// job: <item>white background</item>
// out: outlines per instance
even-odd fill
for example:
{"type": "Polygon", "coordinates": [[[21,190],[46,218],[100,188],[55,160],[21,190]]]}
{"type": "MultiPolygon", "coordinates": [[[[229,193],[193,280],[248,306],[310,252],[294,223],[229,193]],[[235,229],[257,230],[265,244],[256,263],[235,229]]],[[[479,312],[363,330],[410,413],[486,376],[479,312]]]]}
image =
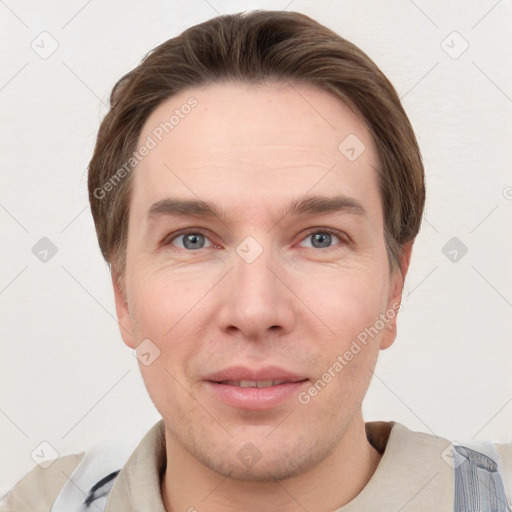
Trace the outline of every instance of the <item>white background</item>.
{"type": "Polygon", "coordinates": [[[87,199],[86,170],[112,86],[121,75],[133,68],[150,49],[194,24],[223,13],[259,8],[295,10],[309,15],[363,48],[390,78],[402,99],[417,134],[426,166],[428,198],[423,226],[416,244],[406,285],[397,342],[382,354],[364,406],[366,419],[397,420],[410,428],[459,440],[475,438],[509,441],[512,435],[512,126],[512,41],[510,34],[512,7],[510,0],[453,1],[399,0],[387,3],[375,0],[314,1],[168,1],[75,0],[66,2],[6,0],[0,2],[0,146],[0,224],[2,240],[0,247],[0,496],[35,465],[29,454],[43,441],[49,442],[60,455],[79,452],[104,439],[121,438],[135,444],[160,417],[147,396],[133,353],[120,341],[109,274],[98,248],[87,199]],[[58,43],[58,50],[44,60],[30,46],[46,30],[58,43]],[[45,264],[35,257],[31,248],[44,236],[57,245],[58,253],[45,264]],[[454,236],[468,247],[468,252],[454,264],[441,249],[454,236]],[[464,47],[464,39],[470,47],[456,59],[452,57],[464,47]]]}

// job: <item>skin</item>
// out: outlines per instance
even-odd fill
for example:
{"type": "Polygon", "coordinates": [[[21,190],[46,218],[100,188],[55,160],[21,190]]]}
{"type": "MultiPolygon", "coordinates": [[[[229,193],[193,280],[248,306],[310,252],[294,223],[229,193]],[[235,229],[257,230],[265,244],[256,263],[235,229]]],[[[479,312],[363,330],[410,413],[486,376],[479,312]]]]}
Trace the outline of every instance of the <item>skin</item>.
{"type": "Polygon", "coordinates": [[[327,512],[348,503],[363,489],[378,465],[381,455],[367,442],[361,407],[380,350],[391,346],[397,333],[395,317],[308,403],[302,405],[295,396],[274,408],[252,412],[229,406],[209,394],[202,378],[235,363],[257,368],[273,363],[316,382],[360,334],[400,300],[412,248],[408,244],[400,255],[401,268],[390,272],[385,246],[383,216],[376,171],[379,164],[374,143],[364,123],[336,97],[315,87],[282,83],[255,85],[230,83],[190,89],[165,101],[151,115],[140,133],[139,144],[192,95],[199,104],[134,169],[130,208],[126,268],[126,289],[120,289],[114,265],[112,275],[117,313],[124,342],[133,349],[146,338],[157,346],[161,355],[148,365],[140,365],[148,392],[164,421],[168,465],[161,483],[164,506],[168,512],[189,511],[194,507],[203,512],[230,511],[294,511],[327,512]],[[282,217],[281,210],[292,200],[313,194],[325,196],[344,195],[360,202],[365,214],[342,212],[282,217]],[[212,201],[226,213],[222,220],[195,216],[147,218],[146,212],[153,203],[168,197],[212,201]],[[350,134],[355,134],[367,147],[355,161],[349,161],[337,147],[350,134]],[[254,238],[264,251],[253,263],[247,263],[235,250],[248,235],[254,238]],[[251,467],[246,467],[236,455],[248,442],[255,446],[262,458],[251,467]],[[340,232],[318,248],[312,235],[328,227],[340,232]],[[199,234],[198,248],[185,248],[182,229],[199,234]]]}

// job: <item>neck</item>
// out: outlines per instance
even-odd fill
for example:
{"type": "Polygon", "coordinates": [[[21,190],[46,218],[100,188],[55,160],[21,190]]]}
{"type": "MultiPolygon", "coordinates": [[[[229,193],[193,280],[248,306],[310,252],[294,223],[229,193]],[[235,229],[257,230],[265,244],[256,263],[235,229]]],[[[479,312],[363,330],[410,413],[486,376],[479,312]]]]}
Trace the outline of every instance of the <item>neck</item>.
{"type": "Polygon", "coordinates": [[[167,512],[195,511],[208,512],[220,512],[264,510],[271,512],[292,512],[302,508],[311,512],[323,512],[335,510],[346,504],[359,494],[368,482],[378,466],[381,456],[369,443],[366,437],[364,422],[361,414],[354,420],[333,452],[313,468],[297,476],[276,482],[250,482],[231,479],[214,472],[188,453],[166,429],[165,433],[167,457],[167,466],[161,484],[163,502],[167,512]]]}

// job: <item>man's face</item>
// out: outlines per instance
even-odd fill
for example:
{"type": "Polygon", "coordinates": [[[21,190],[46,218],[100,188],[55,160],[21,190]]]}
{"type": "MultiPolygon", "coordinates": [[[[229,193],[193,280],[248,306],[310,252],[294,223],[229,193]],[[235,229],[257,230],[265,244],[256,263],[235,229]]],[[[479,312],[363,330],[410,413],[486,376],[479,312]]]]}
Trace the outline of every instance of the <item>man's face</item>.
{"type": "Polygon", "coordinates": [[[134,170],[130,208],[126,274],[126,306],[115,284],[117,311],[125,344],[133,348],[145,340],[147,364],[140,364],[147,390],[164,420],[170,449],[186,454],[219,473],[245,479],[285,478],[307,470],[335,451],[346,432],[362,425],[361,407],[380,348],[387,348],[395,339],[395,316],[403,282],[399,272],[390,275],[385,245],[382,209],[377,180],[378,159],[372,139],[364,124],[337,98],[316,88],[283,84],[261,86],[242,84],[217,84],[182,92],[163,103],[147,120],[139,138],[139,147],[152,138],[157,144],[134,170]],[[209,203],[219,212],[220,218],[190,209],[151,206],[167,199],[209,203]],[[290,206],[314,196],[326,199],[339,198],[338,208],[321,208],[308,201],[290,214],[290,206]],[[167,135],[160,125],[168,120],[177,108],[181,114],[167,135]],[[181,108],[192,95],[198,103],[192,108],[181,108]]]}

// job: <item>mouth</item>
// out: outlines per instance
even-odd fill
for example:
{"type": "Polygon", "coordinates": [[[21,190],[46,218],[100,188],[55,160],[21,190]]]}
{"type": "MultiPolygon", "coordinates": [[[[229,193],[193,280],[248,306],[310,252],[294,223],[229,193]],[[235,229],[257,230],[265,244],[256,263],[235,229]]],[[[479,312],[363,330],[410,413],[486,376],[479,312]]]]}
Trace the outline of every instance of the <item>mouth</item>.
{"type": "Polygon", "coordinates": [[[203,378],[204,388],[208,400],[230,406],[232,408],[258,411],[269,410],[284,406],[293,407],[293,399],[308,386],[309,379],[303,375],[277,365],[268,365],[264,367],[257,368],[248,364],[239,364],[230,366],[218,371],[211,373],[203,378]]]}
{"type": "Polygon", "coordinates": [[[305,379],[296,381],[276,380],[261,380],[257,381],[253,380],[228,380],[216,382],[214,383],[221,384],[231,386],[235,386],[245,388],[266,388],[280,385],[286,383],[290,383],[303,382],[308,379],[305,379]]]}
{"type": "Polygon", "coordinates": [[[270,380],[239,380],[205,381],[205,388],[211,399],[218,401],[233,408],[238,409],[257,411],[271,410],[284,405],[296,403],[296,398],[300,392],[304,390],[308,385],[309,379],[304,379],[291,381],[276,379],[270,380]]]}

